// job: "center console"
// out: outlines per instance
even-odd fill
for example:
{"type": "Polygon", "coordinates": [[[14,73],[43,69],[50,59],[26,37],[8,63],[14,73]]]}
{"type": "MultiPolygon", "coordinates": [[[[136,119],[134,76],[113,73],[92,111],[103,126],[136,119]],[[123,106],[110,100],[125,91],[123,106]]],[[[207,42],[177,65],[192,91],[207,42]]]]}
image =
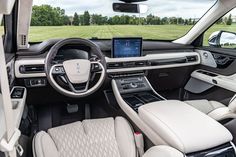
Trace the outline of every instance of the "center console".
{"type": "Polygon", "coordinates": [[[112,86],[113,92],[118,103],[121,108],[129,117],[155,145],[169,145],[183,153],[188,157],[206,157],[210,156],[215,157],[235,157],[235,146],[231,143],[232,139],[232,134],[222,125],[208,116],[187,104],[183,102],[175,100],[167,100],[158,94],[152,87],[147,79],[143,74],[138,76],[114,77],[112,81],[112,86]]]}
{"type": "Polygon", "coordinates": [[[156,101],[165,100],[165,99],[154,91],[145,76],[135,76],[133,77],[126,77],[114,79],[117,85],[117,87],[122,97],[127,104],[133,109],[137,112],[139,107],[147,103],[156,102],[156,101]]]}
{"type": "Polygon", "coordinates": [[[122,72],[124,68],[129,72],[135,71],[134,68],[136,68],[140,71],[145,69],[141,67],[152,66],[164,66],[174,64],[185,65],[198,60],[196,55],[186,56],[186,54],[178,56],[167,58],[168,54],[159,55],[157,60],[150,59],[148,60],[142,60],[142,39],[138,38],[114,38],[113,40],[112,59],[108,60],[108,70],[112,70],[112,86],[113,92],[118,103],[121,108],[129,117],[155,145],[168,145],[174,148],[189,157],[235,157],[235,146],[231,143],[232,139],[232,135],[224,126],[200,111],[183,102],[175,100],[167,100],[161,96],[154,90],[144,74],[137,74],[119,75],[119,72],[122,72]]]}

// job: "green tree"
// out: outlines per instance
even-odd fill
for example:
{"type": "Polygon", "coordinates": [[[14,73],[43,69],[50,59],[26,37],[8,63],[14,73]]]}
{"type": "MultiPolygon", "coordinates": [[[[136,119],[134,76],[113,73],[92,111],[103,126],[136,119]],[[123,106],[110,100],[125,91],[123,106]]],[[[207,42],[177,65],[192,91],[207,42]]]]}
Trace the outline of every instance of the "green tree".
{"type": "Polygon", "coordinates": [[[79,18],[80,23],[81,25],[85,25],[84,22],[84,15],[80,15],[79,18]]]}
{"type": "Polygon", "coordinates": [[[177,20],[178,21],[176,17],[171,17],[170,19],[169,17],[170,23],[171,24],[177,24],[177,20]]]}
{"type": "Polygon", "coordinates": [[[112,21],[112,17],[109,17],[107,21],[107,24],[112,25],[113,25],[112,21]]]}
{"type": "Polygon", "coordinates": [[[108,19],[110,19],[106,16],[102,17],[102,23],[103,25],[108,24],[108,19]]]}
{"type": "Polygon", "coordinates": [[[177,24],[182,25],[184,24],[184,19],[180,17],[178,18],[177,19],[177,24]]]}
{"type": "Polygon", "coordinates": [[[124,24],[129,24],[129,18],[131,18],[127,15],[122,15],[121,17],[120,15],[119,24],[126,25],[124,24]]]}
{"type": "Polygon", "coordinates": [[[227,19],[226,24],[227,25],[232,25],[232,17],[231,13],[227,19]]]}
{"type": "Polygon", "coordinates": [[[36,26],[57,26],[64,25],[65,10],[58,7],[56,7],[56,8],[49,5],[43,5],[39,6],[33,6],[32,12],[31,25],[36,26]]]}
{"type": "Polygon", "coordinates": [[[169,24],[169,19],[166,17],[165,17],[161,19],[161,24],[165,25],[168,24],[169,24]]]}
{"type": "Polygon", "coordinates": [[[192,25],[192,20],[191,17],[188,21],[188,25],[192,25]]]}
{"type": "Polygon", "coordinates": [[[80,20],[78,15],[75,11],[73,19],[73,25],[78,26],[80,24],[80,20]]]}
{"type": "Polygon", "coordinates": [[[112,24],[116,25],[117,24],[121,24],[120,20],[120,16],[116,15],[117,16],[113,16],[112,19],[112,24]]]}
{"type": "Polygon", "coordinates": [[[108,18],[109,17],[105,16],[103,17],[102,15],[94,14],[92,15],[91,16],[91,24],[96,25],[102,25],[107,24],[108,18]]]}
{"type": "Polygon", "coordinates": [[[152,14],[148,14],[150,15],[147,15],[146,20],[148,25],[152,25],[153,24],[153,20],[154,16],[152,14]]]}
{"type": "Polygon", "coordinates": [[[84,14],[84,20],[83,18],[84,22],[84,25],[90,25],[90,15],[88,11],[85,11],[84,14]]]}
{"type": "Polygon", "coordinates": [[[64,18],[64,25],[71,25],[70,19],[69,16],[65,15],[64,18]]]}

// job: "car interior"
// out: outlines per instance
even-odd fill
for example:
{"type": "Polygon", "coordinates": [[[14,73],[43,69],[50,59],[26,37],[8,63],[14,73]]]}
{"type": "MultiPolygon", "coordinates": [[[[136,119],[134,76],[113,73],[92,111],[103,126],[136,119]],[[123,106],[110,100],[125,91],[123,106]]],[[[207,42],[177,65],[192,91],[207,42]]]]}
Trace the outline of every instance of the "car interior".
{"type": "MultiPolygon", "coordinates": [[[[236,10],[236,0],[219,0],[213,1],[212,6],[181,36],[173,40],[149,40],[143,35],[128,36],[128,31],[124,36],[114,35],[108,39],[75,37],[55,38],[50,36],[51,31],[45,39],[34,42],[29,41],[31,37],[30,30],[34,13],[33,6],[35,0],[0,0],[0,22],[3,21],[4,33],[0,39],[0,83],[1,87],[0,98],[0,157],[151,157],[236,157],[236,65],[236,30],[226,30],[221,23],[214,32],[209,34],[206,46],[204,39],[208,31],[218,22],[236,10]]],[[[115,12],[124,13],[140,13],[148,6],[142,5],[150,1],[157,2],[162,0],[107,0],[111,9],[115,12]]],[[[231,16],[233,20],[226,22],[236,22],[236,17],[231,16]]],[[[162,3],[172,4],[166,2],[174,0],[166,0],[162,3]]],[[[205,3],[202,1],[194,1],[194,3],[205,3]]],[[[76,3],[85,3],[85,1],[76,1],[76,3]]],[[[87,26],[88,30],[94,26],[87,26]]],[[[52,3],[63,3],[59,2],[52,1],[52,3]]],[[[96,6],[89,4],[91,8],[96,6]]]]}

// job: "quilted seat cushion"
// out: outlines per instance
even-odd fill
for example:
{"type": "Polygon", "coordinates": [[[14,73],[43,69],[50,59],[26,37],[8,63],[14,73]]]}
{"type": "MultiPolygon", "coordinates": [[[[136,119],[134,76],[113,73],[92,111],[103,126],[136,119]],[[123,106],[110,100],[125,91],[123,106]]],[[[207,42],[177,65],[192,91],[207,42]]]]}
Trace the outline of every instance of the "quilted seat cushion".
{"type": "Polygon", "coordinates": [[[37,157],[136,157],[136,151],[134,139],[132,130],[130,126],[126,120],[121,117],[117,117],[116,119],[110,118],[90,120],[85,120],[81,122],[77,122],[70,124],[54,128],[48,130],[48,133],[42,131],[37,134],[36,135],[33,142],[34,156],[37,157]]]}

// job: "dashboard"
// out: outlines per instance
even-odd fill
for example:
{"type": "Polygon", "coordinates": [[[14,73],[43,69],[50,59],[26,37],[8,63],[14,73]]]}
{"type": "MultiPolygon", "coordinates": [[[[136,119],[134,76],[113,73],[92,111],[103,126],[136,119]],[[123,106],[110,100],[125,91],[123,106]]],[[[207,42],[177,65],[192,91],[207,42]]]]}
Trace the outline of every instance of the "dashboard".
{"type": "MultiPolygon", "coordinates": [[[[147,70],[159,69],[175,67],[190,66],[200,64],[200,54],[194,51],[193,47],[189,46],[185,46],[173,43],[168,42],[144,41],[140,38],[115,38],[112,40],[101,40],[93,41],[101,50],[105,56],[107,67],[107,72],[108,74],[128,72],[129,73],[147,70]],[[130,52],[128,56],[120,53],[121,51],[130,52]]],[[[57,41],[45,41],[45,42],[31,46],[28,50],[18,52],[18,57],[15,62],[15,72],[16,78],[28,78],[45,77],[44,68],[44,61],[47,53],[50,49],[57,41]]],[[[83,45],[68,45],[60,50],[56,56],[53,61],[56,63],[61,63],[66,60],[71,59],[88,59],[94,56],[89,56],[91,48],[87,47],[83,45]]]]}

